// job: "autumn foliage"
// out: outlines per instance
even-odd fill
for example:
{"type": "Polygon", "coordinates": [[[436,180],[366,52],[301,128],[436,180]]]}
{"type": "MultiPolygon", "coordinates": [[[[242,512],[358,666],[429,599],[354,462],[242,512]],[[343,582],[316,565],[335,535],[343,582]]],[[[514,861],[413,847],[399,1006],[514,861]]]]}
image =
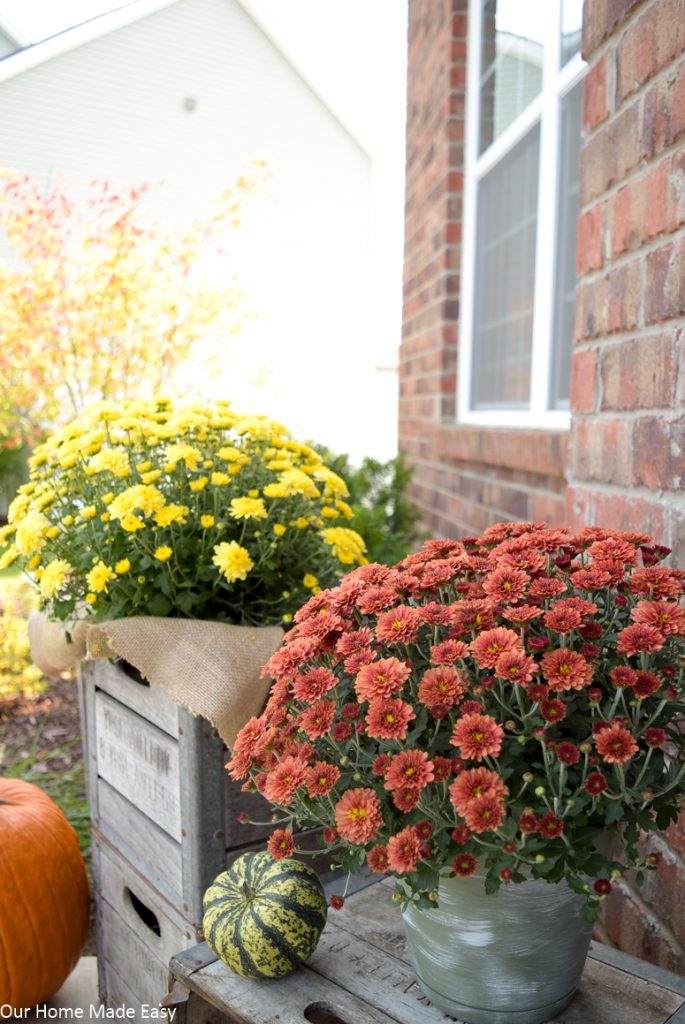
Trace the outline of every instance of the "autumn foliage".
{"type": "Polygon", "coordinates": [[[211,216],[173,231],[150,219],[145,210],[148,184],[117,189],[106,181],[92,181],[87,205],[79,209],[60,186],[44,193],[29,176],[0,167],[0,224],[11,252],[0,263],[0,441],[6,447],[33,441],[49,426],[68,420],[94,400],[118,400],[149,395],[169,386],[172,377],[200,340],[238,330],[246,311],[244,296],[231,269],[225,241],[239,226],[244,202],[259,188],[264,175],[264,165],[254,164],[216,202],[211,216]],[[208,282],[204,264],[210,254],[221,255],[227,266],[220,285],[208,282]]]}

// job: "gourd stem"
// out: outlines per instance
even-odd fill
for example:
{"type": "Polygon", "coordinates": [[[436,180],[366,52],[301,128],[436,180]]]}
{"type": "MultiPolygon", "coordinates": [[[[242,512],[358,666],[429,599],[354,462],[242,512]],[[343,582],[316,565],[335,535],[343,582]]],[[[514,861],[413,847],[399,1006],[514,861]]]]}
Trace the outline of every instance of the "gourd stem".
{"type": "Polygon", "coordinates": [[[256,894],[255,890],[244,880],[241,885],[242,892],[247,900],[252,900],[256,894]]]}

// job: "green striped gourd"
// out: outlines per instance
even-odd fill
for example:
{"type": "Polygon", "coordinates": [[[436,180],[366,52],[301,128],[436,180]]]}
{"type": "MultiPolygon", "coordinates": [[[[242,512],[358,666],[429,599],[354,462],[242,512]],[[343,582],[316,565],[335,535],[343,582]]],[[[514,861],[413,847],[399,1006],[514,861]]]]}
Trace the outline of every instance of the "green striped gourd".
{"type": "Polygon", "coordinates": [[[210,947],[233,972],[244,977],[255,979],[283,977],[291,972],[313,953],[325,924],[327,907],[322,885],[314,870],[297,859],[274,860],[268,852],[247,852],[237,859],[229,870],[220,874],[205,893],[203,903],[203,927],[205,938],[210,947]]]}

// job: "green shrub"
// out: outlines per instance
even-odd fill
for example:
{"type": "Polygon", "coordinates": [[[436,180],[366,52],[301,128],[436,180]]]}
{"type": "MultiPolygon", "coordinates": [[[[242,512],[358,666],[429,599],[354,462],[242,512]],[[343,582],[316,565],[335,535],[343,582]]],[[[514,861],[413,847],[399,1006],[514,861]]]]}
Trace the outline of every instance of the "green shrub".
{"type": "Polygon", "coordinates": [[[408,494],[413,471],[402,453],[385,463],[366,456],[359,468],[352,467],[348,454],[337,454],[324,447],[319,446],[318,450],[331,469],[344,479],[350,491],[349,503],[354,513],[355,528],[363,537],[367,546],[367,557],[370,562],[393,565],[418,546],[428,534],[418,527],[421,517],[420,511],[408,494]]]}

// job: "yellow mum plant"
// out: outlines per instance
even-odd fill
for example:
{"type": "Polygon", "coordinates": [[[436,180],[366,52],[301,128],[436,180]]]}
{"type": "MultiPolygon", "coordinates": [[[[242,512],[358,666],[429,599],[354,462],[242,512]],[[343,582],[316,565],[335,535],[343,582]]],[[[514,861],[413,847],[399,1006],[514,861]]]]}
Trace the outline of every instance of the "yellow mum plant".
{"type": "Polygon", "coordinates": [[[290,621],[293,613],[311,593],[330,585],[348,567],[366,562],[364,541],[347,523],[353,516],[345,500],[348,488],[312,448],[293,439],[283,426],[263,416],[236,414],[227,402],[178,406],[162,399],[118,404],[99,403],[53,435],[32,455],[30,481],[19,489],[0,537],[5,546],[0,568],[18,560],[39,587],[44,608],[55,618],[88,617],[95,621],[141,615],[201,618],[232,623],[271,624],[290,621]]]}

